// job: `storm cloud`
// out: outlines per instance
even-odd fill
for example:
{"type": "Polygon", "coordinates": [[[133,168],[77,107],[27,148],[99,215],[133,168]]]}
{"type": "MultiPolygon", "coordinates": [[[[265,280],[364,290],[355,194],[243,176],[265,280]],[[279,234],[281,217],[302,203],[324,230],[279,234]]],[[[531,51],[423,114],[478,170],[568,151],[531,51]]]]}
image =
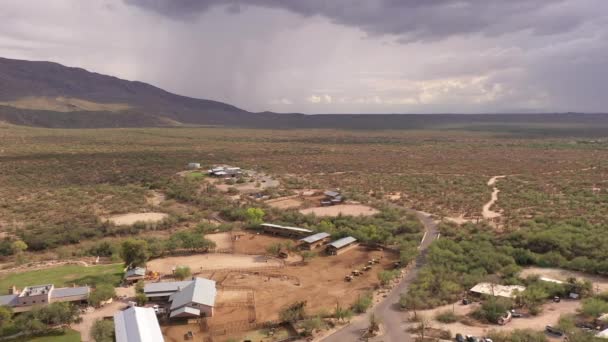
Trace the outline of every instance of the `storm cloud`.
{"type": "Polygon", "coordinates": [[[0,55],[15,58],[51,60],[125,78],[142,80],[184,95],[224,101],[252,111],[272,110],[282,112],[335,113],[527,112],[564,111],[605,112],[608,104],[603,88],[608,74],[605,62],[608,51],[608,2],[601,0],[425,0],[103,0],[92,2],[65,0],[46,2],[31,0],[5,0],[0,11],[0,55]]]}

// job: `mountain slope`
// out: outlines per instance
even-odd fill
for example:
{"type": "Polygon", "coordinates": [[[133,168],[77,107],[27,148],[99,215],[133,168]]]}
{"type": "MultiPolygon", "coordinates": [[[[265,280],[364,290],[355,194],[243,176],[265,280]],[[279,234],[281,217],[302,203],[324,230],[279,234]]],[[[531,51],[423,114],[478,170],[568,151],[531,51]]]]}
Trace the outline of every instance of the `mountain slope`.
{"type": "MultiPolygon", "coordinates": [[[[86,71],[80,68],[73,68],[50,62],[37,62],[0,58],[0,118],[16,124],[29,124],[55,127],[52,118],[42,120],[52,112],[63,112],[64,114],[54,116],[66,119],[88,113],[89,120],[93,120],[89,126],[99,125],[104,127],[149,125],[154,126],[172,124],[194,124],[217,125],[232,124],[253,119],[258,116],[231,105],[215,101],[191,98],[170,93],[146,83],[124,80],[114,77],[86,71]]],[[[68,127],[81,127],[80,120],[61,120],[68,127]]]]}

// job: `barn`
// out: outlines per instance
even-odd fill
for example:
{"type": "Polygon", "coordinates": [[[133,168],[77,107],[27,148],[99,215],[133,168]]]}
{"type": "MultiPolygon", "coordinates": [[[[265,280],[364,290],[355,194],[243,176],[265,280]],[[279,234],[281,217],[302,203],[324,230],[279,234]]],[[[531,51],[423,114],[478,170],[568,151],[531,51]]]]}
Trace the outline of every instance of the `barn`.
{"type": "Polygon", "coordinates": [[[323,232],[308,236],[299,240],[299,245],[301,249],[313,250],[323,245],[330,240],[330,234],[323,232]]]}
{"type": "Polygon", "coordinates": [[[328,245],[326,250],[328,254],[333,255],[338,255],[343,253],[357,246],[358,245],[357,240],[353,237],[349,236],[344,238],[337,240],[333,242],[328,245]]]}
{"type": "Polygon", "coordinates": [[[266,223],[262,223],[261,226],[263,232],[269,234],[282,236],[287,237],[295,237],[297,238],[311,234],[313,231],[309,229],[303,228],[284,226],[274,224],[266,223]]]}

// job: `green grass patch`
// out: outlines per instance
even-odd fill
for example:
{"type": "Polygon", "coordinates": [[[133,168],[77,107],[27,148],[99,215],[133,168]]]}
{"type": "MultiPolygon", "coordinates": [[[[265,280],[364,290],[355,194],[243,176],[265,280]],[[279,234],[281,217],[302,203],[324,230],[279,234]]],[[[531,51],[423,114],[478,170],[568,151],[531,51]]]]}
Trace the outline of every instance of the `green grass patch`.
{"type": "Polygon", "coordinates": [[[63,331],[55,331],[44,336],[32,337],[23,337],[15,339],[7,340],[9,342],[26,342],[24,341],[31,342],[81,342],[81,337],[80,333],[71,329],[67,329],[63,331]]]}
{"type": "Polygon", "coordinates": [[[186,177],[187,179],[196,181],[201,180],[205,177],[205,173],[204,175],[203,173],[198,171],[193,171],[195,172],[188,173],[186,177]]]}
{"type": "Polygon", "coordinates": [[[123,264],[112,264],[110,265],[103,265],[87,267],[78,265],[68,265],[39,270],[8,274],[0,278],[0,294],[7,294],[9,287],[14,285],[20,288],[30,285],[49,284],[53,284],[58,287],[69,286],[72,284],[86,285],[94,285],[98,283],[110,283],[116,285],[120,283],[123,272],[123,264]]]}

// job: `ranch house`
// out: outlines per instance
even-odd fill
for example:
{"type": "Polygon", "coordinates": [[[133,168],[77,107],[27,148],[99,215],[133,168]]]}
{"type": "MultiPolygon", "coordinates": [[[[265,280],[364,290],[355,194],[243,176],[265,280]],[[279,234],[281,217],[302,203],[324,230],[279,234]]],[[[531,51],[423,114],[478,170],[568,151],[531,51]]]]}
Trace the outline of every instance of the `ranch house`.
{"type": "Polygon", "coordinates": [[[38,305],[46,305],[57,302],[69,302],[77,304],[85,304],[89,296],[90,290],[89,286],[75,287],[55,288],[53,284],[40,285],[29,286],[20,291],[14,286],[9,289],[9,295],[0,296],[0,305],[4,305],[12,308],[15,313],[21,312],[30,311],[33,306],[38,305]]]}

